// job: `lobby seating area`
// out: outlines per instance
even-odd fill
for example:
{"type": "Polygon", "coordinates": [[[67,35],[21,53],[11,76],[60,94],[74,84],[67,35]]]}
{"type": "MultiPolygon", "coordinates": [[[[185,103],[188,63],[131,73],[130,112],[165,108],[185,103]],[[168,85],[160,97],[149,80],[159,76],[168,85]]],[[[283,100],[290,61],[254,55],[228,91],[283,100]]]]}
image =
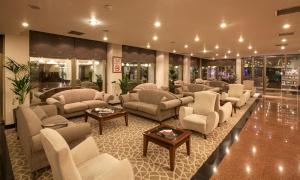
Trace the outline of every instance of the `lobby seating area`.
{"type": "Polygon", "coordinates": [[[127,1],[21,1],[1,0],[0,9],[0,180],[189,180],[300,179],[300,158],[299,153],[300,117],[300,0],[278,1],[266,0],[241,1],[237,0],[227,1],[141,1],[137,0],[127,1]]]}

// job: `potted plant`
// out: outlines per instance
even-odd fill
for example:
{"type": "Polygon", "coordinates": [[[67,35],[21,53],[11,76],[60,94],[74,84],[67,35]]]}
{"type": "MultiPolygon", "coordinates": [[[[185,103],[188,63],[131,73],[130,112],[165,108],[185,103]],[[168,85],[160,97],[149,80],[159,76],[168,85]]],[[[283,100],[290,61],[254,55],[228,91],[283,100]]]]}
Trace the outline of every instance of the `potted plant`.
{"type": "Polygon", "coordinates": [[[175,86],[174,82],[178,77],[176,70],[172,67],[171,69],[170,67],[169,74],[169,91],[173,93],[175,92],[175,86]]]}
{"type": "MultiPolygon", "coordinates": [[[[13,77],[8,77],[8,78],[11,82],[12,86],[11,90],[14,94],[18,102],[19,107],[20,105],[24,104],[26,97],[30,90],[30,64],[21,64],[17,62],[10,58],[7,58],[6,62],[4,67],[8,70],[13,73],[13,77]]],[[[16,123],[16,112],[18,108],[18,107],[13,110],[14,119],[16,123]]]]}
{"type": "Polygon", "coordinates": [[[120,84],[119,85],[119,86],[122,92],[122,94],[127,94],[129,90],[129,78],[127,76],[123,76],[121,80],[120,78],[118,83],[115,81],[111,82],[114,83],[120,84]]]}
{"type": "Polygon", "coordinates": [[[96,74],[96,84],[98,87],[100,92],[101,90],[102,92],[103,83],[103,79],[101,74],[96,74]]]}

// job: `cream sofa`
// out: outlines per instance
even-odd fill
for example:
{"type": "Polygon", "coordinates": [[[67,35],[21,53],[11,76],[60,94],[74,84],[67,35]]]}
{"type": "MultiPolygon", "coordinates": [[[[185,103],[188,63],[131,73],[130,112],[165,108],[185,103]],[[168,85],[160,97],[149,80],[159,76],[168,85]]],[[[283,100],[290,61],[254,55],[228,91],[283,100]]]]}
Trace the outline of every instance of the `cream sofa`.
{"type": "Polygon", "coordinates": [[[100,92],[96,90],[92,89],[70,89],[72,90],[68,90],[57,93],[53,95],[49,98],[46,100],[47,104],[53,104],[57,106],[60,115],[61,115],[68,118],[76,116],[83,115],[85,110],[92,108],[101,107],[107,106],[108,101],[113,99],[113,96],[109,94],[105,94],[104,92],[100,92]]]}
{"type": "Polygon", "coordinates": [[[181,94],[185,97],[186,96],[190,96],[194,97],[194,93],[197,92],[204,91],[208,91],[219,92],[220,89],[218,88],[210,87],[206,85],[200,84],[187,84],[189,85],[184,85],[181,87],[176,88],[175,90],[176,94],[181,94]]]}
{"type": "Polygon", "coordinates": [[[147,118],[155,120],[160,122],[169,118],[173,117],[177,115],[178,109],[181,105],[186,105],[194,101],[192,97],[187,97],[179,98],[173,94],[169,92],[161,90],[142,90],[137,93],[132,93],[124,95],[121,95],[122,106],[129,112],[133,114],[139,115],[147,118]]]}
{"type": "Polygon", "coordinates": [[[106,153],[100,154],[97,146],[93,138],[89,137],[81,143],[72,149],[68,145],[63,137],[58,133],[54,130],[46,128],[46,129],[41,130],[41,139],[45,152],[50,163],[51,168],[54,180],[115,180],[119,179],[126,180],[133,180],[134,178],[133,170],[130,162],[126,159],[120,161],[117,159],[106,153]]]}
{"type": "Polygon", "coordinates": [[[208,134],[212,132],[218,125],[219,121],[219,116],[218,112],[215,111],[215,107],[217,98],[217,94],[205,91],[201,92],[196,92],[195,95],[195,99],[194,104],[190,107],[183,107],[185,106],[180,107],[179,114],[179,119],[181,124],[184,129],[188,129],[193,130],[199,132],[203,134],[205,139],[206,139],[208,134]]]}
{"type": "Polygon", "coordinates": [[[57,114],[56,106],[52,105],[44,105],[46,106],[28,107],[24,106],[20,106],[16,113],[17,119],[17,132],[27,160],[29,168],[33,172],[49,165],[42,146],[41,141],[40,131],[42,128],[42,124],[43,126],[50,125],[59,125],[52,128],[58,128],[57,130],[66,140],[71,147],[75,146],[91,134],[91,128],[89,123],[82,123],[76,124],[57,114]]]}

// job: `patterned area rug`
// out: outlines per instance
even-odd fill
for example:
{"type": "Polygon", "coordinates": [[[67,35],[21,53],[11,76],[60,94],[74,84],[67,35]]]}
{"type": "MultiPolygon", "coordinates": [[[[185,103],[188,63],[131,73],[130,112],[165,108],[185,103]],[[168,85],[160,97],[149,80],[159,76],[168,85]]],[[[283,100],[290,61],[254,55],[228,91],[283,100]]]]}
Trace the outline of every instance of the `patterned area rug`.
{"type": "MultiPolygon", "coordinates": [[[[101,153],[108,153],[119,159],[129,159],[134,168],[135,179],[159,179],[163,180],[172,179],[190,179],[221,142],[251,105],[254,103],[255,99],[251,98],[244,107],[237,111],[229,120],[218,127],[209,135],[206,140],[199,134],[194,132],[191,137],[191,152],[190,156],[187,156],[186,151],[186,146],[183,145],[177,149],[176,153],[175,168],[173,172],[169,170],[169,154],[168,150],[164,148],[149,142],[147,157],[143,157],[142,153],[143,149],[143,132],[160,124],[157,123],[157,122],[133,115],[129,115],[129,125],[127,128],[123,118],[119,118],[107,121],[103,123],[103,135],[99,135],[98,126],[98,121],[90,118],[87,122],[90,122],[92,127],[92,135],[97,143],[101,153]]],[[[12,163],[15,179],[31,179],[31,174],[26,164],[25,156],[20,143],[16,137],[16,133],[14,129],[6,130],[6,134],[10,156],[12,163]]],[[[37,179],[52,179],[51,171],[50,168],[44,168],[36,173],[37,179]]],[[[171,119],[162,123],[175,126],[180,128],[180,122],[176,119],[171,119]]],[[[84,121],[83,117],[71,119],[71,120],[79,123],[84,121]]]]}

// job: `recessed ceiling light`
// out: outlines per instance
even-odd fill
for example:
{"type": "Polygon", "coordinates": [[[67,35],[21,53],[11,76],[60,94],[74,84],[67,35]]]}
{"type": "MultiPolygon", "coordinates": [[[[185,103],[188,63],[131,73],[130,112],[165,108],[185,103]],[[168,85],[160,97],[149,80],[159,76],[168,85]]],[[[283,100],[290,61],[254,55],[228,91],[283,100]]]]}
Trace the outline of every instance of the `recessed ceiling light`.
{"type": "Polygon", "coordinates": [[[216,52],[216,57],[219,56],[218,52],[217,54],[216,52]]]}
{"type": "Polygon", "coordinates": [[[280,41],[284,42],[287,42],[287,39],[284,38],[280,41]]]}
{"type": "Polygon", "coordinates": [[[174,48],[173,53],[176,53],[176,50],[174,48]]]}
{"type": "Polygon", "coordinates": [[[90,25],[95,26],[100,24],[100,20],[99,22],[95,17],[93,17],[88,21],[90,25]]]}
{"type": "Polygon", "coordinates": [[[224,22],[223,21],[220,25],[221,28],[223,29],[227,27],[227,24],[224,22]]]}
{"type": "Polygon", "coordinates": [[[192,53],[189,55],[193,56],[195,54],[192,53]]]}
{"type": "Polygon", "coordinates": [[[154,42],[155,41],[159,40],[158,39],[158,38],[155,34],[153,37],[154,42]]]}
{"type": "Polygon", "coordinates": [[[227,55],[225,53],[224,58],[227,59],[227,55]]]}
{"type": "Polygon", "coordinates": [[[106,37],[105,35],[103,38],[104,41],[107,41],[108,39],[107,35],[106,37]]]}
{"type": "Polygon", "coordinates": [[[257,54],[259,52],[256,50],[255,49],[254,54],[257,54]]]}
{"type": "Polygon", "coordinates": [[[238,57],[241,55],[238,53],[235,55],[238,57]]]}
{"type": "Polygon", "coordinates": [[[241,35],[238,40],[240,43],[244,42],[244,39],[241,35]]]}
{"type": "Polygon", "coordinates": [[[214,56],[213,58],[212,56],[212,60],[215,60],[214,56]]]}
{"type": "Polygon", "coordinates": [[[185,43],[184,48],[188,48],[188,45],[186,44],[185,43]]]}
{"type": "Polygon", "coordinates": [[[199,42],[199,40],[200,40],[198,36],[196,36],[194,40],[195,42],[199,42]]]}
{"type": "Polygon", "coordinates": [[[281,46],[281,49],[284,50],[285,48],[285,46],[281,46]]]}
{"type": "Polygon", "coordinates": [[[22,25],[24,27],[28,27],[30,25],[26,22],[23,22],[22,25]]]}
{"type": "Polygon", "coordinates": [[[215,45],[215,49],[219,49],[219,45],[215,45]]]}
{"type": "Polygon", "coordinates": [[[250,44],[248,47],[249,51],[250,50],[253,48],[250,44]]]}
{"type": "Polygon", "coordinates": [[[155,21],[154,26],[157,28],[161,26],[161,25],[160,21],[155,21]]]}
{"type": "Polygon", "coordinates": [[[149,49],[151,48],[149,47],[151,47],[149,43],[148,42],[146,47],[149,49]]]}
{"type": "Polygon", "coordinates": [[[291,25],[287,23],[283,25],[284,30],[285,29],[289,29],[291,25]]]}
{"type": "Polygon", "coordinates": [[[229,50],[226,52],[229,54],[232,52],[229,50]]]}
{"type": "Polygon", "coordinates": [[[203,50],[203,53],[206,53],[207,51],[205,47],[203,50]]]}

